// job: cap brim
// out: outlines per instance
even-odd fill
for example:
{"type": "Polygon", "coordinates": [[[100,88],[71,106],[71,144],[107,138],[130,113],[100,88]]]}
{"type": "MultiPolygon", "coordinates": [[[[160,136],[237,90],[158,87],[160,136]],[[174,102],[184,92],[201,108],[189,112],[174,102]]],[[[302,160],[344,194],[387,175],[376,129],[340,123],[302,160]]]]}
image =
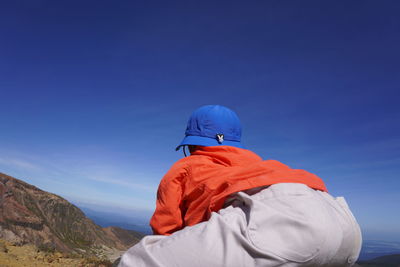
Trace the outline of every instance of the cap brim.
{"type": "Polygon", "coordinates": [[[240,148],[244,148],[243,146],[240,142],[234,141],[225,140],[221,143],[219,143],[216,139],[212,138],[197,136],[186,136],[182,141],[176,148],[176,151],[180,149],[181,146],[188,145],[208,146],[220,146],[224,145],[236,147],[240,148]]]}

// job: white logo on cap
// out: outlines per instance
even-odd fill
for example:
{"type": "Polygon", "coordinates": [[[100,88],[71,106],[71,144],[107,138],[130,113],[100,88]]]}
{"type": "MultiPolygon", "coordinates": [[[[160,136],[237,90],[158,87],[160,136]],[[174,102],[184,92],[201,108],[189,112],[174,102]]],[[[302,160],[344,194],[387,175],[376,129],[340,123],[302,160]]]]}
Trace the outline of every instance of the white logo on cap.
{"type": "Polygon", "coordinates": [[[224,135],[222,134],[217,134],[216,137],[217,135],[217,139],[220,144],[224,141],[224,135]]]}

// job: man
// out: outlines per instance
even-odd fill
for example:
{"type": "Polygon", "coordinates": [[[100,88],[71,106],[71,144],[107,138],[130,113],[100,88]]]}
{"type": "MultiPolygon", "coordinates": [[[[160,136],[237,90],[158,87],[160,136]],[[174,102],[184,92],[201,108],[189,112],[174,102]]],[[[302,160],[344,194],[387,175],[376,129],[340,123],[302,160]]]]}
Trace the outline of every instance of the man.
{"type": "Polygon", "coordinates": [[[163,178],[158,189],[156,210],[151,220],[151,225],[156,235],[146,237],[138,244],[127,251],[121,259],[120,266],[289,266],[351,266],[357,260],[361,245],[361,235],[359,227],[343,198],[334,198],[328,194],[323,181],[315,175],[305,171],[292,169],[278,161],[270,160],[264,161],[258,156],[241,145],[241,125],[238,117],[233,111],[225,107],[216,105],[208,105],[195,110],[189,120],[183,141],[177,148],[189,146],[191,155],[176,162],[163,178]]]}

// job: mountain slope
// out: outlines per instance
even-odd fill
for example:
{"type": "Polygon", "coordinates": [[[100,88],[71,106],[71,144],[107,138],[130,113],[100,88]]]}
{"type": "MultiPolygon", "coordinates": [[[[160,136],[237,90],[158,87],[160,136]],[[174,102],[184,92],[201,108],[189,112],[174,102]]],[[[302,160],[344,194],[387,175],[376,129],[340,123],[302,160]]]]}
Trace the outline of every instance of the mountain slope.
{"type": "Polygon", "coordinates": [[[90,253],[99,248],[125,250],[140,240],[141,235],[132,231],[127,231],[121,234],[123,229],[115,228],[104,229],[97,225],[91,220],[87,218],[81,210],[61,197],[44,191],[34,186],[7,175],[0,173],[0,238],[15,243],[23,244],[28,243],[38,246],[57,250],[63,252],[69,252],[90,253]]]}

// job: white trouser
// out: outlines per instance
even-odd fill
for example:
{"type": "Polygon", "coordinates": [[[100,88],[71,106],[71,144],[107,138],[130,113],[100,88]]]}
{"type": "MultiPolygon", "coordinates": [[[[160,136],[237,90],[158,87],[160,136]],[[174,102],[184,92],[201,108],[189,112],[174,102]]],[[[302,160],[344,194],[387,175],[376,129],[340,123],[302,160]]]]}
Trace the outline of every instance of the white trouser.
{"type": "Polygon", "coordinates": [[[209,267],[293,266],[351,266],[357,260],[361,246],[361,233],[358,225],[343,197],[333,198],[327,193],[314,190],[302,184],[283,183],[270,186],[253,195],[249,195],[243,192],[236,193],[235,201],[229,206],[212,215],[209,220],[176,232],[170,236],[162,236],[156,235],[144,237],[141,242],[129,249],[122,257],[119,266],[174,267],[209,267]]]}

